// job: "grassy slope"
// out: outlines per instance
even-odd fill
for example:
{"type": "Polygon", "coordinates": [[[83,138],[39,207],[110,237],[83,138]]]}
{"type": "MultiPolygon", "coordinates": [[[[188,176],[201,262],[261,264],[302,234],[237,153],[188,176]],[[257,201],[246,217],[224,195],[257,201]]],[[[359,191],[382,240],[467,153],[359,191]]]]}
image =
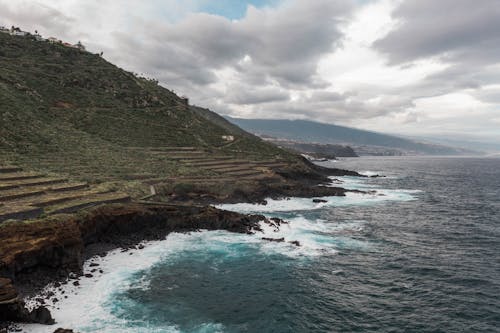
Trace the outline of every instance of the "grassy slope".
{"type": "Polygon", "coordinates": [[[34,169],[66,174],[87,180],[115,178],[132,174],[152,173],[161,176],[200,174],[200,170],[191,169],[163,157],[153,156],[141,150],[131,150],[127,147],[192,146],[240,154],[257,159],[275,157],[294,159],[291,155],[246,133],[239,128],[221,123],[217,116],[204,109],[184,108],[178,96],[154,82],[139,78],[109,63],[97,55],[45,42],[37,42],[26,38],[0,34],[0,164],[10,162],[34,169]],[[237,138],[235,143],[228,145],[220,136],[232,134],[237,138]]]}

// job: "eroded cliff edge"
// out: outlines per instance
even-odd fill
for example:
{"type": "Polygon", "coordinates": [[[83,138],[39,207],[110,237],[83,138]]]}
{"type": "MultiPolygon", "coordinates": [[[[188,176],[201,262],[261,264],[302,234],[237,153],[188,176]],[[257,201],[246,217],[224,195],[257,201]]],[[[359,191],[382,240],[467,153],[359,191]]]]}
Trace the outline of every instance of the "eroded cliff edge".
{"type": "Polygon", "coordinates": [[[142,241],[164,239],[167,234],[174,231],[183,232],[201,230],[226,230],[239,233],[250,233],[259,228],[258,223],[266,218],[258,215],[244,215],[207,206],[167,205],[134,204],[102,206],[79,215],[58,215],[35,221],[5,223],[0,229],[0,321],[54,323],[49,313],[43,307],[31,313],[24,308],[22,298],[37,292],[50,282],[65,279],[72,272],[80,272],[87,250],[95,252],[96,244],[107,250],[120,247],[127,248],[142,241]]]}

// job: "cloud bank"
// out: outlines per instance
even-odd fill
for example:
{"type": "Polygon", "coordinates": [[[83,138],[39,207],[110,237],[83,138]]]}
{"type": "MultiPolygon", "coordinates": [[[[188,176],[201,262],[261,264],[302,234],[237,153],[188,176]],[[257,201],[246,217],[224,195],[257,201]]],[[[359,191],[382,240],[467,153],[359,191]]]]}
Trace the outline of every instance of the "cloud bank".
{"type": "Polygon", "coordinates": [[[368,2],[352,0],[292,0],[270,1],[267,6],[255,7],[250,5],[239,20],[226,17],[214,10],[206,11],[211,6],[208,0],[125,1],[97,0],[80,1],[74,0],[0,1],[0,24],[7,25],[15,24],[29,30],[37,30],[47,37],[53,35],[71,42],[80,40],[95,52],[104,51],[104,57],[126,69],[159,79],[161,83],[179,93],[188,95],[194,103],[211,108],[215,111],[237,117],[298,118],[329,122],[388,132],[416,135],[442,135],[500,141],[498,126],[500,94],[500,7],[495,0],[373,0],[368,2]]]}

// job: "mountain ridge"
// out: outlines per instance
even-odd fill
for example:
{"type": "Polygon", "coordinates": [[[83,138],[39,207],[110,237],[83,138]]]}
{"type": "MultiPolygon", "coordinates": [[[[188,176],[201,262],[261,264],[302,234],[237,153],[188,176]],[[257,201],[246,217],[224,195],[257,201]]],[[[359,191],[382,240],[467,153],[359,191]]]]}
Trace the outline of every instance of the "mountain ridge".
{"type": "Polygon", "coordinates": [[[421,154],[436,155],[451,155],[478,154],[479,152],[467,149],[446,146],[442,145],[419,142],[401,137],[353,128],[331,124],[322,123],[309,120],[258,119],[249,119],[225,117],[230,121],[248,131],[261,136],[268,136],[283,139],[287,139],[312,143],[335,144],[340,144],[352,146],[358,154],[365,155],[369,155],[370,147],[374,150],[378,147],[393,149],[395,154],[399,153],[402,155],[417,155],[421,154]]]}

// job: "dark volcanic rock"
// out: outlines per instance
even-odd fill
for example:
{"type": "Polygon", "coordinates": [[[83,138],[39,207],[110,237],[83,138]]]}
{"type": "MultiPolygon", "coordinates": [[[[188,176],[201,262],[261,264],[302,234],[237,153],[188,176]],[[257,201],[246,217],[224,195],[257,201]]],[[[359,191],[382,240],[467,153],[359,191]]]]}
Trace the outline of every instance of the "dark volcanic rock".
{"type": "Polygon", "coordinates": [[[11,279],[5,278],[0,278],[0,304],[7,304],[16,302],[18,298],[18,294],[17,291],[13,285],[11,279]]]}
{"type": "Polygon", "coordinates": [[[54,322],[49,310],[44,306],[40,306],[32,311],[27,310],[24,303],[19,299],[18,294],[10,279],[0,278],[0,295],[2,295],[0,301],[0,323],[13,322],[21,322],[47,324],[53,324],[54,322]]]}
{"type": "Polygon", "coordinates": [[[327,200],[319,199],[313,199],[312,201],[315,203],[325,203],[329,202],[327,200]]]}
{"type": "Polygon", "coordinates": [[[262,240],[273,242],[283,242],[286,240],[283,238],[271,238],[263,237],[262,240]]]}
{"type": "Polygon", "coordinates": [[[29,317],[27,318],[31,319],[28,322],[38,323],[47,325],[51,325],[55,323],[54,319],[53,319],[49,310],[44,306],[41,306],[29,313],[29,317]]]}
{"type": "Polygon", "coordinates": [[[73,331],[74,330],[67,329],[60,328],[56,329],[53,333],[78,333],[73,331]]]}
{"type": "Polygon", "coordinates": [[[271,217],[273,218],[268,219],[273,222],[278,226],[281,226],[281,224],[288,224],[288,222],[287,222],[282,219],[275,217],[271,217]]]}
{"type": "MultiPolygon", "coordinates": [[[[77,278],[81,275],[85,248],[91,245],[104,244],[103,252],[116,248],[134,248],[143,241],[164,239],[167,234],[174,231],[181,232],[195,231],[203,229],[214,230],[222,229],[240,233],[251,233],[265,217],[260,215],[245,215],[233,212],[220,210],[213,207],[162,205],[150,205],[131,204],[123,205],[102,206],[80,217],[69,216],[61,216],[34,223],[13,223],[3,226],[0,235],[0,277],[5,276],[10,278],[0,278],[0,322],[10,321],[17,322],[35,322],[49,325],[54,322],[47,309],[43,305],[30,313],[18,299],[18,289],[24,296],[36,294],[47,284],[59,281],[65,283],[67,277],[77,278]],[[12,285],[14,280],[17,289],[12,285]]],[[[77,279],[72,282],[75,287],[80,284],[77,279]]],[[[91,273],[85,277],[93,277],[91,273]]]]}
{"type": "MultiPolygon", "coordinates": [[[[91,249],[90,253],[94,255],[118,248],[141,248],[140,244],[145,241],[164,239],[169,232],[186,232],[203,230],[225,230],[238,233],[250,233],[260,229],[259,224],[262,220],[278,229],[280,225],[287,222],[277,218],[267,219],[261,215],[246,215],[214,208],[210,206],[164,205],[127,204],[125,205],[112,205],[99,207],[79,216],[60,215],[29,224],[20,222],[3,225],[0,235],[0,275],[9,278],[0,278],[0,322],[33,322],[45,324],[54,324],[53,320],[48,309],[43,305],[31,312],[27,311],[23,302],[19,301],[18,294],[25,296],[32,296],[39,293],[47,284],[57,282],[67,284],[67,278],[76,279],[70,282],[75,286],[79,286],[78,276],[82,276],[82,265],[84,258],[88,258],[85,248],[91,249]]],[[[262,238],[267,241],[284,242],[284,238],[262,238]]],[[[51,298],[39,304],[46,304],[51,298]]]]}

